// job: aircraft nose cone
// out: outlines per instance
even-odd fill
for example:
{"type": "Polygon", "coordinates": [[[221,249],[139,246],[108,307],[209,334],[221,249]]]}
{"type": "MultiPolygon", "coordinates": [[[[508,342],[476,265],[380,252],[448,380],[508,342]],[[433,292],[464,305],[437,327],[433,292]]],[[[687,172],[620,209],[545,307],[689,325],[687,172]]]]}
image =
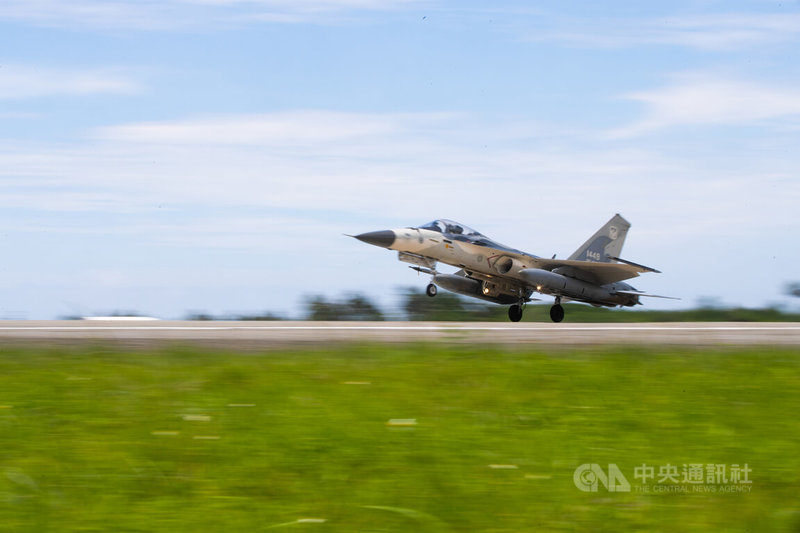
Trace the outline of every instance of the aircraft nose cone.
{"type": "Polygon", "coordinates": [[[389,230],[384,230],[378,231],[369,232],[354,236],[355,238],[363,242],[380,247],[389,248],[395,242],[395,235],[393,231],[389,230]]]}

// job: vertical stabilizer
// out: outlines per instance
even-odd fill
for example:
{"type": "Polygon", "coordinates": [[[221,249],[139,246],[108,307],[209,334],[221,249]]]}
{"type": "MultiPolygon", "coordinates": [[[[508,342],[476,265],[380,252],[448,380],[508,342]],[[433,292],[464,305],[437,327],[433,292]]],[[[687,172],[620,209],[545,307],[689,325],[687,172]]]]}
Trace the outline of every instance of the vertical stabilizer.
{"type": "Polygon", "coordinates": [[[621,215],[616,214],[600,229],[567,259],[574,260],[600,262],[610,262],[609,257],[619,257],[630,225],[621,215]]]}

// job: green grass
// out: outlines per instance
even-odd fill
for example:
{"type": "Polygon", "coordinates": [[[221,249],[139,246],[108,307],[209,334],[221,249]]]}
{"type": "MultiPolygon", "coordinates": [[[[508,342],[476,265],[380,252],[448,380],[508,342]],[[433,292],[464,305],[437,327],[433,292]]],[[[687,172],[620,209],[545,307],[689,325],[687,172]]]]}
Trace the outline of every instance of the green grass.
{"type": "Polygon", "coordinates": [[[795,349],[677,349],[642,348],[506,351],[482,347],[445,347],[421,344],[394,346],[372,345],[246,354],[180,347],[140,353],[95,349],[4,349],[0,351],[0,528],[4,531],[343,531],[796,531],[800,525],[800,456],[797,452],[800,441],[800,351],[795,349]],[[582,493],[573,483],[573,470],[583,463],[617,464],[636,490],[634,467],[691,464],[749,464],[752,492],[735,494],[610,492],[582,493]],[[390,419],[416,419],[416,426],[391,426],[390,419]]]}

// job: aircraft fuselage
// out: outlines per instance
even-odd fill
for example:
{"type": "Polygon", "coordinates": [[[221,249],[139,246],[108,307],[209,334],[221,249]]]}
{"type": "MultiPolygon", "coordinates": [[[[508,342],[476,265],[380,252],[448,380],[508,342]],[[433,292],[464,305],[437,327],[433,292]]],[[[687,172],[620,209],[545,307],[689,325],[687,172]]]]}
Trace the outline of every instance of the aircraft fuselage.
{"type": "Polygon", "coordinates": [[[621,280],[637,276],[639,272],[658,272],[653,269],[617,258],[630,224],[617,214],[567,260],[545,259],[501,244],[457,222],[441,219],[419,227],[410,227],[364,233],[355,237],[360,241],[397,251],[399,260],[412,264],[414,269],[432,275],[432,284],[428,286],[428,295],[435,296],[437,285],[449,291],[501,304],[510,305],[509,316],[514,322],[520,319],[522,305],[530,300],[534,292],[555,296],[556,303],[550,313],[554,321],[563,319],[562,299],[582,301],[597,306],[632,306],[639,303],[639,295],[646,295],[621,280]],[[437,263],[443,263],[461,269],[453,274],[442,274],[437,269],[437,263]]]}

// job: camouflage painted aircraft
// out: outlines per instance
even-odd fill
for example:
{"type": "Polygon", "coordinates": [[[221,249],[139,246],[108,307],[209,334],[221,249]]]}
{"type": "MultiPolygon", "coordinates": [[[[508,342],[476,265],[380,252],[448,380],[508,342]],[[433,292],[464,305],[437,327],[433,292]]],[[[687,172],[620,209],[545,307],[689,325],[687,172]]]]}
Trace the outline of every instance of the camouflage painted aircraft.
{"type": "Polygon", "coordinates": [[[555,301],[549,312],[553,322],[561,322],[565,316],[562,302],[573,300],[606,307],[639,305],[641,296],[669,298],[639,291],[623,281],[647,272],[660,272],[655,269],[619,258],[630,223],[618,214],[613,217],[566,260],[541,258],[501,244],[466,226],[451,220],[441,219],[416,227],[368,232],[353,237],[369,244],[398,251],[398,260],[412,264],[411,269],[433,276],[426,290],[428,296],[434,297],[440,287],[452,292],[503,305],[509,305],[508,318],[515,323],[521,320],[525,303],[532,301],[533,292],[554,296],[555,301]],[[461,269],[453,274],[444,274],[437,271],[438,261],[461,269]]]}

